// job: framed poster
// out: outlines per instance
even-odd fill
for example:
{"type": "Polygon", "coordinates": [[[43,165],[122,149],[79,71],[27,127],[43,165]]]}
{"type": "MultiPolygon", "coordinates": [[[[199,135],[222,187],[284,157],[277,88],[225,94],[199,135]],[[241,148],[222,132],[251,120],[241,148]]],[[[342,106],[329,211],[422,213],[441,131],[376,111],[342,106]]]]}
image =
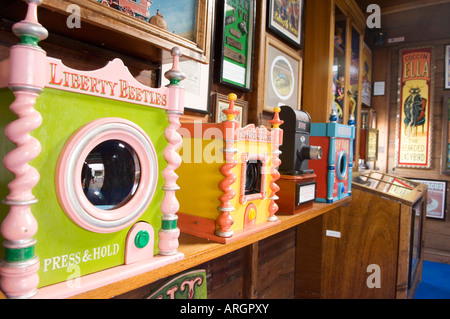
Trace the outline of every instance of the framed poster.
{"type": "MultiPolygon", "coordinates": [[[[214,119],[215,123],[220,123],[226,120],[226,115],[222,111],[229,108],[229,104],[230,102],[227,96],[219,93],[215,93],[214,119]]],[[[236,116],[235,120],[239,122],[241,127],[247,126],[248,103],[247,101],[239,100],[238,99],[234,101],[234,108],[241,112],[236,116]]]]}
{"type": "Polygon", "coordinates": [[[302,45],[302,20],[304,8],[304,0],[291,0],[287,1],[269,0],[268,2],[267,25],[268,29],[277,35],[282,39],[295,47],[295,48],[300,49],[302,45]]]}
{"type": "Polygon", "coordinates": [[[217,47],[216,55],[219,67],[219,72],[216,72],[216,81],[223,84],[246,91],[251,91],[252,87],[253,54],[254,46],[255,14],[255,8],[256,4],[255,0],[228,0],[228,1],[218,1],[219,9],[219,15],[218,26],[220,35],[217,40],[217,47]]]}
{"type": "Polygon", "coordinates": [[[450,89],[450,49],[450,45],[446,45],[445,48],[445,76],[444,81],[445,79],[444,88],[446,89],[450,89]]]}
{"type": "Polygon", "coordinates": [[[400,51],[399,72],[400,70],[399,92],[396,134],[396,161],[398,167],[421,168],[430,168],[431,162],[432,117],[431,111],[432,107],[432,95],[434,83],[433,66],[433,56],[431,47],[424,47],[426,48],[404,49],[400,51]]]}
{"type": "Polygon", "coordinates": [[[368,130],[367,128],[366,150],[367,161],[376,161],[378,156],[378,130],[369,128],[368,130]]]}
{"type": "Polygon", "coordinates": [[[439,180],[417,179],[409,179],[415,182],[422,183],[428,186],[427,205],[427,210],[426,217],[440,219],[445,220],[446,207],[447,189],[447,181],[439,180]]]}
{"type": "Polygon", "coordinates": [[[272,112],[275,107],[283,105],[288,105],[295,109],[300,109],[301,101],[301,82],[302,60],[296,51],[276,40],[266,37],[265,67],[265,85],[264,110],[272,112]]]}
{"type": "Polygon", "coordinates": [[[441,171],[443,175],[444,174],[450,175],[450,136],[449,132],[450,128],[450,94],[446,94],[443,98],[442,129],[442,146],[441,151],[442,163],[442,167],[441,171]]]}
{"type": "Polygon", "coordinates": [[[362,56],[362,82],[361,101],[365,106],[369,107],[371,106],[372,86],[372,52],[366,43],[363,43],[362,56]]]}
{"type": "MultiPolygon", "coordinates": [[[[190,59],[180,60],[179,67],[186,77],[181,83],[181,87],[185,88],[185,109],[188,110],[201,113],[207,113],[209,110],[208,104],[209,100],[210,85],[209,78],[210,68],[209,64],[204,64],[190,59]]],[[[162,64],[161,68],[160,81],[162,87],[163,87],[169,84],[169,80],[165,78],[164,74],[173,66],[170,62],[166,64],[162,64]]]]}

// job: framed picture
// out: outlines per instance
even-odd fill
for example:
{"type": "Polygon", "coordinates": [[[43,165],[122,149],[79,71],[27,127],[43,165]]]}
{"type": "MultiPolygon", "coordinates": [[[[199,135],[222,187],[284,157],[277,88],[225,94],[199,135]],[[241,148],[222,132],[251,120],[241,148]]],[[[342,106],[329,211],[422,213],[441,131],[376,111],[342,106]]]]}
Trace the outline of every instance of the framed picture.
{"type": "Polygon", "coordinates": [[[446,89],[450,89],[450,49],[450,45],[446,45],[445,48],[445,78],[444,88],[446,89]]]}
{"type": "Polygon", "coordinates": [[[377,129],[369,128],[365,129],[360,129],[360,136],[361,137],[360,144],[360,157],[366,161],[377,161],[378,155],[378,135],[379,133],[377,129]]]}
{"type": "Polygon", "coordinates": [[[372,52],[365,42],[363,45],[362,56],[363,61],[362,62],[362,84],[361,97],[361,101],[365,106],[370,107],[371,106],[372,86],[372,52]]]}
{"type": "Polygon", "coordinates": [[[300,109],[301,101],[301,84],[302,58],[298,55],[296,51],[283,44],[282,42],[266,37],[265,66],[264,110],[272,112],[275,107],[283,105],[288,105],[295,109],[300,109]]]}
{"type": "Polygon", "coordinates": [[[252,85],[253,56],[254,44],[255,16],[256,4],[256,0],[229,0],[218,2],[219,18],[218,22],[219,36],[217,40],[216,53],[216,59],[218,62],[219,72],[216,72],[216,81],[222,84],[245,91],[252,91],[252,85]]]}
{"type": "Polygon", "coordinates": [[[445,220],[446,207],[447,191],[447,181],[441,180],[416,179],[409,179],[415,182],[422,183],[428,186],[427,205],[427,210],[426,217],[430,218],[434,218],[438,219],[445,220]]]}
{"type": "MultiPolygon", "coordinates": [[[[227,96],[219,93],[215,93],[215,97],[214,118],[215,123],[220,123],[226,119],[226,115],[222,111],[229,108],[229,101],[227,96]]],[[[248,103],[247,101],[239,100],[238,99],[234,101],[234,108],[240,112],[235,119],[235,120],[239,122],[241,127],[247,126],[248,103]]]]}
{"type": "MultiPolygon", "coordinates": [[[[196,112],[205,113],[209,112],[208,102],[209,102],[210,83],[209,81],[210,65],[201,63],[190,59],[180,60],[179,66],[180,70],[185,74],[185,79],[181,81],[181,85],[185,90],[185,109],[196,112]]],[[[168,63],[166,64],[162,64],[161,68],[160,81],[162,87],[168,85],[170,81],[165,78],[164,74],[172,67],[172,63],[168,63]]]]}
{"type": "Polygon", "coordinates": [[[442,158],[442,169],[441,167],[442,174],[450,175],[450,136],[449,132],[450,126],[450,93],[443,96],[443,102],[442,125],[442,146],[441,150],[442,158]]]}
{"type": "MultiPolygon", "coordinates": [[[[197,61],[204,63],[209,62],[213,22],[214,0],[96,0],[100,6],[93,6],[89,4],[94,1],[78,0],[74,2],[80,6],[84,19],[106,29],[111,28],[113,22],[117,33],[129,34],[136,36],[134,29],[139,30],[138,34],[148,34],[148,38],[143,39],[147,44],[154,37],[165,39],[157,45],[169,52],[175,46],[183,47],[183,54],[197,61]],[[121,11],[126,14],[117,14],[110,11],[121,11]]],[[[57,1],[51,1],[46,5],[53,10],[66,10],[67,5],[57,1]]]]}
{"type": "Polygon", "coordinates": [[[433,103],[432,99],[434,90],[434,60],[432,47],[419,47],[421,48],[405,49],[400,50],[399,59],[399,93],[397,113],[396,138],[396,148],[395,155],[397,166],[422,169],[431,167],[432,123],[432,107],[433,103]]]}
{"type": "Polygon", "coordinates": [[[304,1],[302,0],[278,1],[280,0],[269,0],[268,3],[267,24],[268,30],[274,33],[282,39],[295,47],[295,48],[300,49],[302,45],[302,27],[303,25],[302,20],[304,8],[304,1]]]}
{"type": "MultiPolygon", "coordinates": [[[[197,11],[198,5],[197,0],[174,0],[170,1],[164,0],[154,0],[150,1],[140,1],[143,2],[148,2],[147,7],[148,5],[149,16],[160,16],[166,22],[168,31],[183,37],[191,41],[195,42],[197,37],[196,33],[197,31],[197,11]]],[[[131,2],[139,3],[137,0],[131,2]]]]}

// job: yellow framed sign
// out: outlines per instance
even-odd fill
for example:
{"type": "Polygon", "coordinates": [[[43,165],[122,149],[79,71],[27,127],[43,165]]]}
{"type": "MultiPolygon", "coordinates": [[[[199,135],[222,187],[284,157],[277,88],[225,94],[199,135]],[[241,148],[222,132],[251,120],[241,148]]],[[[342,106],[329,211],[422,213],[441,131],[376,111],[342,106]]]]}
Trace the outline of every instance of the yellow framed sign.
{"type": "Polygon", "coordinates": [[[397,121],[397,137],[396,158],[398,167],[423,168],[429,168],[431,160],[432,117],[431,113],[433,85],[433,59],[431,46],[426,48],[404,49],[400,51],[400,62],[399,66],[400,74],[399,101],[397,121]]]}

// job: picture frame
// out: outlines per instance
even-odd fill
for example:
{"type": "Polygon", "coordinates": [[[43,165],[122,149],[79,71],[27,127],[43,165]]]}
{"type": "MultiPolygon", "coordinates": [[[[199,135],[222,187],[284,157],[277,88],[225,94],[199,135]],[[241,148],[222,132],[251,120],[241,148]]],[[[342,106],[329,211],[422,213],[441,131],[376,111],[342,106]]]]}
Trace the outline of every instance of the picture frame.
{"type": "Polygon", "coordinates": [[[425,184],[428,186],[427,199],[427,209],[426,218],[432,218],[441,220],[445,220],[446,216],[446,212],[447,192],[448,181],[442,180],[426,179],[412,178],[408,178],[412,181],[425,184]]]}
{"type": "Polygon", "coordinates": [[[268,0],[267,13],[267,29],[279,37],[283,40],[297,49],[301,49],[303,44],[303,22],[304,0],[295,0],[289,1],[289,4],[283,5],[280,1],[274,0],[268,0]]]}
{"type": "MultiPolygon", "coordinates": [[[[193,59],[202,63],[208,63],[212,52],[211,46],[215,0],[182,0],[170,1],[158,0],[130,1],[128,2],[139,6],[152,3],[147,9],[148,13],[144,13],[136,16],[129,11],[130,6],[125,5],[123,13],[119,1],[108,1],[96,0],[92,1],[80,0],[74,0],[70,3],[78,5],[83,13],[82,20],[92,22],[101,29],[114,29],[119,33],[123,33],[127,41],[126,51],[134,50],[137,45],[149,44],[153,47],[154,37],[165,40],[159,42],[157,47],[167,54],[175,46],[183,47],[183,56],[193,59]],[[158,11],[167,24],[167,30],[159,18],[154,23],[150,23],[150,19],[158,15],[158,11]],[[179,30],[180,25],[185,25],[187,22],[189,26],[179,30]],[[183,12],[177,4],[182,3],[183,12]],[[148,35],[142,38],[142,32],[148,35]],[[173,21],[177,21],[175,29],[173,21]],[[100,2],[93,5],[95,1],[100,2]],[[163,3],[163,7],[158,6],[163,3]]],[[[45,6],[55,12],[66,12],[67,3],[57,1],[49,1],[45,6]]],[[[112,36],[111,39],[102,38],[107,46],[117,40],[112,36]]],[[[152,55],[157,55],[156,50],[152,55]]]]}
{"type": "Polygon", "coordinates": [[[283,105],[288,105],[295,109],[301,110],[301,101],[302,59],[297,53],[297,51],[284,44],[278,40],[266,37],[265,58],[264,111],[273,112],[273,108],[283,105]]]}
{"type": "Polygon", "coordinates": [[[442,174],[450,175],[450,136],[449,132],[450,124],[450,93],[448,93],[443,96],[442,123],[442,143],[441,152],[442,156],[441,171],[442,174]]]}
{"type": "MultiPolygon", "coordinates": [[[[199,113],[209,113],[210,108],[209,103],[210,82],[209,78],[210,72],[210,65],[201,63],[190,59],[184,59],[179,62],[180,69],[184,73],[185,79],[181,81],[181,85],[185,90],[185,110],[187,110],[199,113]]],[[[165,78],[164,74],[171,68],[171,63],[161,64],[161,69],[159,82],[162,88],[163,87],[169,84],[169,80],[165,78]]]]}
{"type": "Polygon", "coordinates": [[[218,32],[216,50],[216,59],[218,66],[218,72],[215,73],[215,81],[221,84],[244,91],[251,92],[252,90],[253,58],[255,26],[256,0],[228,0],[228,1],[218,1],[218,32]]]}
{"type": "Polygon", "coordinates": [[[396,166],[409,168],[428,169],[431,167],[432,147],[433,117],[432,112],[434,88],[434,50],[432,46],[427,47],[407,48],[399,50],[399,83],[397,113],[395,158],[396,166]]]}
{"type": "Polygon", "coordinates": [[[372,87],[372,51],[364,41],[362,52],[362,82],[361,99],[361,103],[367,107],[371,107],[372,87]]]}
{"type": "Polygon", "coordinates": [[[446,89],[450,89],[450,45],[446,45],[445,48],[445,70],[444,87],[446,89]]]}
{"type": "MultiPolygon", "coordinates": [[[[162,0],[153,0],[149,2],[149,18],[152,16],[159,15],[167,23],[167,31],[193,42],[196,42],[199,37],[198,30],[201,26],[198,22],[197,15],[200,10],[206,10],[202,8],[203,4],[197,0],[174,0],[170,1],[162,0]]],[[[133,2],[139,3],[139,1],[133,0],[133,2]]],[[[155,23],[153,24],[157,25],[159,24],[155,23]]]]}
{"type": "MultiPolygon", "coordinates": [[[[214,93],[214,123],[220,123],[226,120],[226,116],[222,111],[229,108],[229,101],[227,96],[219,93],[214,93]]],[[[238,99],[234,101],[234,108],[241,112],[236,116],[235,120],[239,122],[241,127],[247,126],[248,114],[248,102],[246,101],[238,99]]]]}
{"type": "Polygon", "coordinates": [[[360,130],[360,158],[365,160],[366,162],[371,161],[378,161],[378,140],[379,130],[372,128],[365,128],[360,130]]]}

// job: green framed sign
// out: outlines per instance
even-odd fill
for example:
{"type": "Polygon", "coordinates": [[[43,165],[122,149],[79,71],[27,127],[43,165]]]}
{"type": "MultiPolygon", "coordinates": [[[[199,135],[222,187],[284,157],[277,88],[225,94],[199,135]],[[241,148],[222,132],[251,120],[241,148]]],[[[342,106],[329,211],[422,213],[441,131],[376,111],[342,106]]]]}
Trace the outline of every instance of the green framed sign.
{"type": "Polygon", "coordinates": [[[217,49],[216,56],[220,70],[216,74],[216,81],[223,84],[246,91],[252,91],[252,85],[253,54],[254,46],[255,16],[256,4],[256,0],[228,0],[224,1],[219,1],[219,36],[217,40],[217,49]]]}

